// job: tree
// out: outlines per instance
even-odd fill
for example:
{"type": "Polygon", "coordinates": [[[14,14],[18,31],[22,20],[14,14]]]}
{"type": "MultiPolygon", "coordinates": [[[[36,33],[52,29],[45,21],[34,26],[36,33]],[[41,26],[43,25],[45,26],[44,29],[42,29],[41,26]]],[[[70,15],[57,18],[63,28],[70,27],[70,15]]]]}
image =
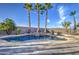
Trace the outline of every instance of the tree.
{"type": "Polygon", "coordinates": [[[31,24],[30,17],[30,13],[32,9],[32,4],[28,3],[26,3],[25,6],[26,10],[27,8],[28,14],[28,32],[30,32],[31,28],[30,30],[31,24]]]}
{"type": "Polygon", "coordinates": [[[7,27],[5,23],[0,23],[0,30],[4,30],[3,31],[7,30],[7,27]]]}
{"type": "Polygon", "coordinates": [[[64,23],[63,21],[62,26],[65,27],[67,33],[68,31],[68,27],[69,27],[71,23],[68,21],[65,22],[64,23]]]}
{"type": "MultiPolygon", "coordinates": [[[[79,28],[79,23],[77,23],[77,28],[79,28]]],[[[77,32],[79,32],[78,29],[77,32]]]]}
{"type": "Polygon", "coordinates": [[[20,34],[21,30],[20,28],[17,28],[17,33],[15,34],[20,34]]]}
{"type": "Polygon", "coordinates": [[[74,17],[73,18],[74,24],[74,32],[76,32],[77,28],[77,24],[75,16],[76,16],[76,10],[70,12],[70,16],[74,17]]]}
{"type": "Polygon", "coordinates": [[[12,30],[13,32],[16,28],[14,21],[12,19],[6,18],[4,22],[0,23],[0,30],[1,30],[5,31],[8,35],[12,33],[12,30]]]}
{"type": "Polygon", "coordinates": [[[44,9],[46,13],[45,24],[45,31],[44,29],[45,33],[47,30],[47,26],[48,14],[48,10],[52,8],[52,7],[51,3],[45,3],[44,8],[44,9]]]}
{"type": "Polygon", "coordinates": [[[79,23],[77,23],[77,27],[79,27],[79,23]]]}
{"type": "Polygon", "coordinates": [[[37,3],[36,3],[34,8],[37,12],[38,16],[38,27],[37,32],[40,32],[40,16],[43,6],[41,4],[37,3]]]}

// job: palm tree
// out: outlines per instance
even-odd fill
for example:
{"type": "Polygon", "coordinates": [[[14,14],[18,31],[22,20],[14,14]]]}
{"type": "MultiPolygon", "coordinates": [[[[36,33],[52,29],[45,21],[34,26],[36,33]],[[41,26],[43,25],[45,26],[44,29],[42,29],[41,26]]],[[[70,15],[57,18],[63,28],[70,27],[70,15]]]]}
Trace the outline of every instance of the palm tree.
{"type": "Polygon", "coordinates": [[[51,9],[52,7],[51,3],[45,3],[44,8],[44,9],[46,12],[45,24],[45,28],[44,32],[48,31],[47,30],[47,26],[48,14],[48,9],[51,9]]]}
{"type": "Polygon", "coordinates": [[[37,12],[38,16],[38,27],[37,32],[40,32],[40,16],[42,9],[42,5],[38,3],[36,3],[34,8],[37,12]]]}
{"type": "Polygon", "coordinates": [[[32,9],[32,4],[28,3],[26,3],[25,6],[26,10],[27,8],[28,14],[28,32],[30,32],[31,28],[30,30],[31,24],[30,17],[30,13],[32,9]]]}
{"type": "Polygon", "coordinates": [[[75,33],[77,28],[76,17],[75,19],[76,14],[76,10],[75,10],[71,12],[70,15],[71,16],[73,17],[74,25],[74,31],[75,33]]]}
{"type": "MultiPolygon", "coordinates": [[[[79,28],[79,23],[77,23],[77,28],[79,28]]],[[[78,33],[78,30],[77,31],[78,33]]]]}
{"type": "Polygon", "coordinates": [[[77,27],[79,27],[79,23],[77,23],[77,27]]]}
{"type": "Polygon", "coordinates": [[[68,21],[65,22],[64,23],[63,21],[62,26],[65,27],[67,33],[68,31],[68,27],[69,27],[71,23],[68,21]]]}

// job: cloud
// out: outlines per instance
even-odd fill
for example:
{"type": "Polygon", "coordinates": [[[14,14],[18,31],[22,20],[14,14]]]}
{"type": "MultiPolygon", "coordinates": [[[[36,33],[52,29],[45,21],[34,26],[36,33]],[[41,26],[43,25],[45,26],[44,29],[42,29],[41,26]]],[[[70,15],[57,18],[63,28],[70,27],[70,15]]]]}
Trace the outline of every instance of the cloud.
{"type": "Polygon", "coordinates": [[[58,11],[60,19],[57,23],[60,24],[64,21],[66,17],[64,15],[64,7],[62,5],[59,9],[58,7],[58,11]]]}
{"type": "Polygon", "coordinates": [[[47,23],[50,23],[50,20],[48,18],[47,23]]]}
{"type": "Polygon", "coordinates": [[[16,24],[16,26],[27,27],[26,25],[22,24],[16,24]]]}
{"type": "Polygon", "coordinates": [[[61,20],[58,21],[58,24],[61,24],[63,21],[64,23],[64,21],[66,17],[63,16],[61,19],[61,20]]]}

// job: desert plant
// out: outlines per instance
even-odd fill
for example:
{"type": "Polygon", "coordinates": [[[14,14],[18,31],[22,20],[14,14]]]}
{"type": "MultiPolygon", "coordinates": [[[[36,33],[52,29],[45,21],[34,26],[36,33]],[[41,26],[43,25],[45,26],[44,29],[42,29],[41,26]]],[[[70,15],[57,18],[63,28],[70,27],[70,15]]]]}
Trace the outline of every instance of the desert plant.
{"type": "Polygon", "coordinates": [[[62,26],[65,27],[66,31],[67,33],[68,31],[68,27],[69,27],[71,23],[68,21],[66,21],[62,23],[62,26]]]}

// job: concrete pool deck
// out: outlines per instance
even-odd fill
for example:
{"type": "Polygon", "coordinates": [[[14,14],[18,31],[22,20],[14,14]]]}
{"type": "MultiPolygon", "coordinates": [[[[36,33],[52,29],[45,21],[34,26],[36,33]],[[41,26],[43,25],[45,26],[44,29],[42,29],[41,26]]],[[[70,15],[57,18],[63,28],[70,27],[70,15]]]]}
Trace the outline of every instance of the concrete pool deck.
{"type": "Polygon", "coordinates": [[[34,54],[39,55],[43,55],[47,54],[45,55],[55,54],[53,55],[58,54],[79,54],[79,35],[69,35],[63,34],[63,36],[58,36],[56,37],[68,39],[66,40],[36,40],[21,42],[9,42],[1,40],[0,43],[0,54],[2,54],[7,55],[5,54],[14,55],[12,54],[17,55],[19,54],[20,56],[20,54],[23,55],[34,54]]]}

